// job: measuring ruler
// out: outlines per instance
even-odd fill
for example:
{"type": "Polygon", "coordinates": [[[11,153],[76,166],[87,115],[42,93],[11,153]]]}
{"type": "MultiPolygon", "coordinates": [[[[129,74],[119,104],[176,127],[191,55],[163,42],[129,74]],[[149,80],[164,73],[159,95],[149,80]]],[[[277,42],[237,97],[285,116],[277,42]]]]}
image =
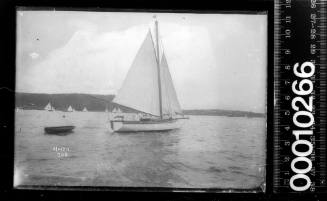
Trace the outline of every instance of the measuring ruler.
{"type": "Polygon", "coordinates": [[[327,192],[326,167],[326,79],[326,0],[275,0],[274,23],[274,124],[273,143],[274,147],[273,156],[273,191],[276,193],[291,192],[327,192]]]}

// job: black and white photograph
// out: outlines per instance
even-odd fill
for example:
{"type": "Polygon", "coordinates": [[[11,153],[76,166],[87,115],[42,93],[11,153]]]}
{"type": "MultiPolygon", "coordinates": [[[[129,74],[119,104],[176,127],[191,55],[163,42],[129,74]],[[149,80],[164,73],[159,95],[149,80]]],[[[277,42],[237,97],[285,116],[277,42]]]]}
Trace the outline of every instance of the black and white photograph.
{"type": "Polygon", "coordinates": [[[240,189],[244,190],[259,189],[265,192],[267,144],[267,12],[182,13],[152,12],[75,11],[50,9],[36,10],[18,7],[16,11],[16,60],[14,178],[14,188],[61,187],[147,187],[203,189],[240,189]]]}

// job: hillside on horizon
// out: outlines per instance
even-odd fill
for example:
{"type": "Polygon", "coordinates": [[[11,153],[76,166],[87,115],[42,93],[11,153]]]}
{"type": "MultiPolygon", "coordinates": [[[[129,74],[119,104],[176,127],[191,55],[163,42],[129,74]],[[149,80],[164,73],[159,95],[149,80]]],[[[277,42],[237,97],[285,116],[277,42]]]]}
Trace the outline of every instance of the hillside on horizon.
{"type": "Polygon", "coordinates": [[[58,110],[66,111],[69,106],[71,106],[76,110],[81,112],[85,106],[89,111],[104,111],[107,107],[109,111],[113,106],[111,102],[115,96],[113,95],[81,94],[77,93],[67,94],[49,94],[39,93],[41,94],[35,93],[24,93],[18,92],[15,97],[16,103],[16,107],[24,109],[30,109],[43,110],[48,103],[50,102],[53,107],[58,110]]]}
{"type": "MultiPolygon", "coordinates": [[[[107,108],[110,112],[115,108],[120,108],[122,112],[135,112],[135,110],[113,103],[112,101],[116,95],[85,94],[80,93],[60,94],[31,93],[16,92],[15,103],[16,107],[23,109],[32,110],[43,110],[48,103],[50,102],[53,107],[57,110],[66,111],[69,106],[71,106],[78,111],[82,111],[85,106],[88,111],[105,111],[107,108]]],[[[229,110],[219,109],[191,109],[187,110],[183,110],[184,114],[189,115],[204,115],[219,116],[242,117],[265,117],[265,114],[261,113],[258,113],[247,111],[229,110]]]]}

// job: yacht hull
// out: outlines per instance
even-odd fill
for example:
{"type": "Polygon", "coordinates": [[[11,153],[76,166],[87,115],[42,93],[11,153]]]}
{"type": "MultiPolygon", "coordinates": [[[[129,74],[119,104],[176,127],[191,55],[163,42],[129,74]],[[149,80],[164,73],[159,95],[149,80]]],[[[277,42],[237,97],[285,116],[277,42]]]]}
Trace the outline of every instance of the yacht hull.
{"type": "Polygon", "coordinates": [[[158,120],[138,121],[132,121],[114,120],[110,122],[111,124],[111,129],[115,132],[141,132],[162,131],[167,131],[177,129],[181,127],[180,122],[176,119],[173,119],[169,120],[158,120]]]}

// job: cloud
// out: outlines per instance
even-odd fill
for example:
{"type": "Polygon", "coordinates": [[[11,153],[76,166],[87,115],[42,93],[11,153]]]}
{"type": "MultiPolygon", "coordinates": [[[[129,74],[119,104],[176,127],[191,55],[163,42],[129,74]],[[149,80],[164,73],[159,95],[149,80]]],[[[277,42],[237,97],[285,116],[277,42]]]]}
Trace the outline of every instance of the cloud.
{"type": "Polygon", "coordinates": [[[37,59],[39,56],[39,54],[35,52],[33,52],[28,55],[33,59],[37,59]]]}
{"type": "MultiPolygon", "coordinates": [[[[124,31],[119,31],[103,33],[99,33],[90,28],[77,30],[66,45],[51,52],[43,61],[28,69],[23,75],[19,76],[18,88],[24,91],[52,93],[68,93],[72,92],[83,93],[100,93],[105,94],[112,93],[116,93],[121,86],[137,52],[147,33],[149,25],[134,26],[124,31]]],[[[191,28],[170,23],[162,25],[162,38],[169,64],[172,65],[171,70],[174,79],[178,80],[181,76],[185,76],[185,68],[191,69],[195,65],[205,65],[211,61],[206,56],[200,52],[208,52],[208,38],[201,39],[206,34],[206,30],[202,29],[191,28]],[[197,57],[191,57],[188,55],[197,55],[197,57]]],[[[184,84],[180,81],[175,84],[184,84]]],[[[33,53],[34,58],[36,54],[33,53]]]]}
{"type": "MultiPolygon", "coordinates": [[[[216,108],[261,111],[264,111],[266,59],[265,30],[259,27],[266,27],[263,18],[261,23],[252,26],[252,20],[240,16],[232,18],[228,15],[211,22],[204,25],[197,23],[185,23],[161,22],[159,26],[161,38],[174,84],[181,104],[184,109],[205,108],[216,108]]],[[[81,93],[116,94],[123,82],[137,52],[149,29],[149,24],[144,24],[114,31],[105,32],[92,23],[76,20],[72,20],[70,25],[75,27],[74,32],[68,41],[63,45],[47,54],[40,52],[42,56],[38,61],[33,63],[28,68],[18,61],[17,80],[17,91],[40,93],[81,93]]]]}

